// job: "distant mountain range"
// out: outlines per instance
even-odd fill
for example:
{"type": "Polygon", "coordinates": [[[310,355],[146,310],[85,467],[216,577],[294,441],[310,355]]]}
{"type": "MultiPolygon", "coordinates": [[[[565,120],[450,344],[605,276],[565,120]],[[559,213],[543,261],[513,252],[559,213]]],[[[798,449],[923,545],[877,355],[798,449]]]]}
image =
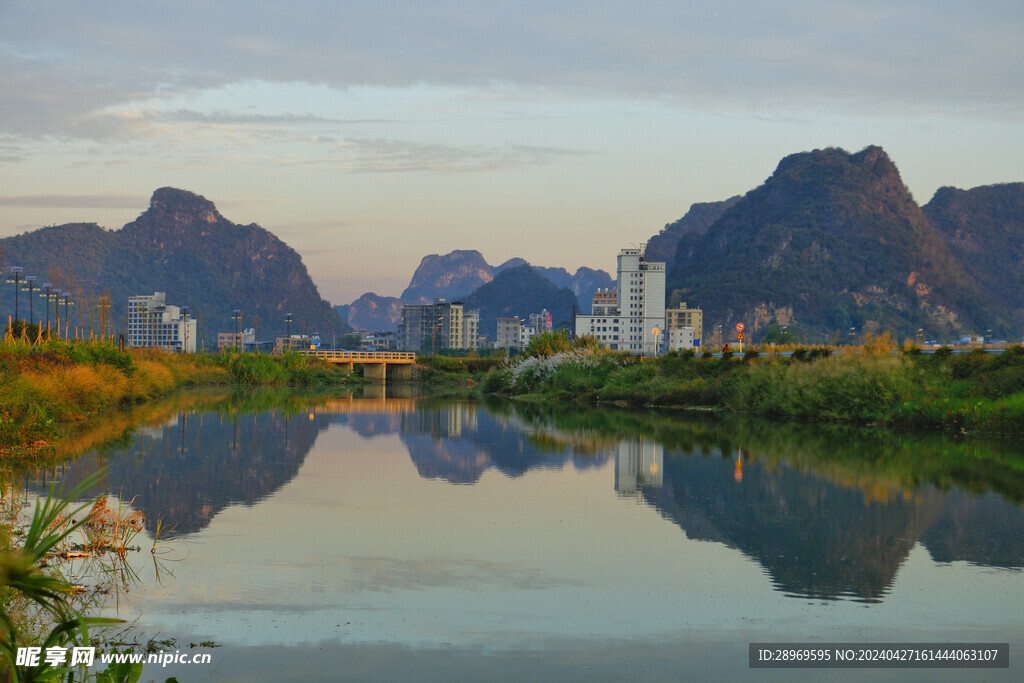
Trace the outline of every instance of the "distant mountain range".
{"type": "Polygon", "coordinates": [[[372,293],[365,294],[347,306],[335,306],[335,310],[355,328],[376,331],[396,330],[400,320],[403,305],[429,303],[438,298],[463,301],[469,309],[479,308],[481,312],[481,333],[494,337],[496,317],[526,316],[546,308],[552,313],[556,324],[562,320],[571,320],[573,303],[561,290],[568,290],[571,297],[577,300],[580,311],[589,313],[593,294],[597,289],[615,286],[612,276],[604,271],[583,267],[571,274],[563,268],[532,266],[522,258],[513,258],[497,266],[490,266],[478,250],[456,250],[444,255],[433,254],[423,257],[409,284],[400,297],[385,297],[372,293]],[[519,270],[525,266],[537,275],[539,280],[519,270]],[[515,277],[499,280],[499,276],[516,270],[515,277]]]}
{"type": "MultiPolygon", "coordinates": [[[[854,154],[835,148],[789,155],[761,187],[723,201],[694,204],[684,216],[650,238],[646,245],[647,259],[668,263],[667,300],[703,308],[706,335],[720,325],[727,339],[737,322],[747,324],[749,337],[757,339],[772,325],[786,327],[807,341],[835,341],[868,332],[947,339],[971,332],[1018,340],[1024,327],[1024,182],[962,190],[941,188],[924,208],[915,204],[895,165],[882,148],[873,146],[854,154]]],[[[428,302],[438,297],[467,301],[504,272],[528,264],[519,258],[491,267],[478,251],[459,250],[425,257],[400,298],[367,294],[338,311],[359,329],[396,329],[403,304],[428,302]]],[[[549,310],[565,304],[554,293],[564,287],[576,294],[579,312],[588,313],[594,290],[614,286],[612,275],[582,267],[573,276],[561,268],[532,268],[556,286],[547,296],[549,310]]],[[[490,287],[472,301],[488,300],[487,309],[525,316],[524,281],[514,286],[490,287]]],[[[490,333],[492,313],[482,314],[482,332],[490,333]]]]}
{"type": "Polygon", "coordinates": [[[850,333],[891,331],[901,336],[923,335],[948,337],[972,331],[1019,339],[1024,315],[1024,182],[962,191],[943,187],[923,209],[915,203],[893,163],[880,147],[869,147],[854,155],[834,148],[787,156],[764,184],[743,196],[718,203],[693,206],[691,213],[650,240],[662,256],[668,255],[669,297],[703,308],[706,334],[719,324],[728,333],[738,321],[745,323],[754,337],[769,324],[787,326],[807,340],[844,339],[850,333]],[[701,220],[687,220],[696,210],[701,220]]]}
{"type": "MultiPolygon", "coordinates": [[[[93,223],[75,223],[46,228],[0,240],[0,267],[18,266],[38,277],[37,286],[45,280],[74,293],[73,323],[88,327],[92,322],[98,333],[99,296],[109,294],[113,306],[109,317],[123,331],[128,296],[167,292],[167,304],[191,307],[207,349],[215,347],[217,332],[233,332],[236,324],[230,317],[234,309],[242,310],[242,328],[256,327],[258,339],[271,339],[286,332],[285,313],[293,313],[292,331],[318,332],[322,335],[345,334],[352,330],[320,296],[298,253],[259,225],[235,225],[219,214],[213,203],[194,193],[172,188],[160,188],[152,196],[149,209],[119,230],[108,231],[93,223]]],[[[5,315],[13,311],[13,298],[5,286],[1,312],[5,315]]],[[[35,296],[34,319],[45,320],[45,303],[35,296]]],[[[20,312],[25,319],[27,295],[22,293],[20,312]]]]}
{"type": "MultiPolygon", "coordinates": [[[[847,339],[846,335],[890,330],[902,337],[919,334],[945,339],[972,332],[1019,340],[1024,326],[1024,182],[965,189],[942,187],[924,207],[917,206],[885,151],[873,146],[853,154],[834,148],[787,155],[764,184],[740,197],[698,204],[647,242],[647,257],[668,263],[667,299],[703,309],[706,334],[720,326],[727,335],[741,321],[755,341],[772,325],[784,326],[808,341],[847,339]]],[[[572,295],[581,313],[589,313],[594,291],[614,286],[613,277],[602,270],[536,267],[517,257],[492,267],[477,250],[458,250],[424,257],[400,298],[368,293],[334,310],[321,298],[298,254],[261,226],[231,224],[204,198],[183,190],[164,188],[155,191],[148,210],[119,230],[108,231],[92,223],[72,223],[0,239],[0,268],[21,265],[26,272],[75,293],[74,317],[85,326],[98,318],[98,297],[109,292],[113,301],[112,319],[122,325],[127,296],[165,291],[168,303],[189,306],[198,318],[208,349],[219,331],[233,331],[232,309],[243,310],[243,327],[255,326],[260,340],[283,334],[285,313],[293,313],[292,331],[343,334],[355,329],[396,330],[403,305],[429,302],[436,298],[461,301],[482,311],[481,333],[493,335],[493,317],[512,315],[524,316],[548,307],[557,321],[572,318],[572,295]]],[[[0,315],[14,312],[9,288],[4,287],[0,315]]],[[[35,318],[45,318],[43,302],[35,297],[35,318]]],[[[621,245],[608,244],[610,256],[621,245]]]]}

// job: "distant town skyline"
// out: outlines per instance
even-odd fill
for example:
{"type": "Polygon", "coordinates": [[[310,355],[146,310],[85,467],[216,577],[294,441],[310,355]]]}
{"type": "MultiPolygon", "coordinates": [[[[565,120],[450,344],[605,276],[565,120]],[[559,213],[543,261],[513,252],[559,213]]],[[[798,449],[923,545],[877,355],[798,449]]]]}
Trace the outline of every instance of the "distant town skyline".
{"type": "Polygon", "coordinates": [[[884,147],[921,205],[943,184],[964,188],[1024,178],[1024,6],[1003,0],[962,3],[947,0],[726,2],[522,2],[506,5],[444,1],[358,6],[315,1],[298,6],[234,1],[46,3],[0,0],[0,237],[71,221],[90,221],[115,230],[139,215],[156,187],[173,186],[204,195],[232,222],[265,226],[299,252],[324,298],[346,304],[367,290],[394,297],[404,288],[423,255],[476,248],[494,265],[518,255],[536,265],[614,269],[613,249],[647,239],[697,202],[722,200],[760,185],[787,154],[835,145],[853,152],[873,143],[884,147]]]}

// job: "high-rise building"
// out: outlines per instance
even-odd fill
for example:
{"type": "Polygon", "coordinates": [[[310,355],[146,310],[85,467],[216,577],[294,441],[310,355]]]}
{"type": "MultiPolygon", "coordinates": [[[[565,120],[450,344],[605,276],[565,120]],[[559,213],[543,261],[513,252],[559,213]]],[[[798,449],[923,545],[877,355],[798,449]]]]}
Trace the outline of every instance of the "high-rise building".
{"type": "Polygon", "coordinates": [[[473,349],[477,347],[479,323],[479,313],[475,311],[465,312],[462,302],[449,302],[443,299],[436,299],[432,304],[414,305],[407,305],[403,307],[398,337],[401,350],[434,352],[444,349],[473,349]]]}
{"type": "Polygon", "coordinates": [[[480,343],[480,336],[479,331],[480,315],[478,310],[473,310],[469,311],[463,310],[463,331],[462,338],[464,346],[462,347],[471,350],[478,350],[480,343]]]}
{"type": "Polygon", "coordinates": [[[640,248],[621,249],[617,261],[617,287],[615,291],[615,306],[611,305],[610,292],[599,290],[594,296],[592,313],[588,315],[577,315],[575,323],[577,336],[589,335],[595,337],[607,348],[645,355],[656,355],[666,343],[665,294],[665,262],[647,262],[640,248]]]}
{"type": "Polygon", "coordinates": [[[197,338],[197,321],[184,313],[181,307],[166,304],[166,296],[164,292],[155,292],[154,295],[141,295],[129,297],[127,321],[127,343],[129,347],[143,347],[158,348],[168,351],[195,353],[197,338]]]}

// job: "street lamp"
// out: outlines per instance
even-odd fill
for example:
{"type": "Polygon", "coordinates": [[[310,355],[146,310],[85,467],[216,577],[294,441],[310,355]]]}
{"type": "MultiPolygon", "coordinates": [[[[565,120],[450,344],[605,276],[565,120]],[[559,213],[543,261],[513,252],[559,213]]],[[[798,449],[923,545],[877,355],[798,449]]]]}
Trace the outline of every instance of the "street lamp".
{"type": "Polygon", "coordinates": [[[22,280],[21,274],[23,271],[23,267],[12,266],[10,270],[11,275],[8,276],[7,281],[15,284],[15,306],[14,319],[19,320],[18,307],[20,284],[22,280]]]}
{"type": "Polygon", "coordinates": [[[231,317],[235,322],[235,340],[236,348],[241,349],[241,343],[239,327],[242,318],[242,314],[240,309],[234,309],[232,312],[231,317]]]}
{"type": "MultiPolygon", "coordinates": [[[[72,293],[69,291],[62,291],[59,296],[60,300],[63,302],[65,315],[64,330],[65,339],[69,339],[69,328],[68,330],[70,307],[74,304],[71,300],[72,293]]],[[[58,314],[58,321],[59,319],[59,312],[58,314]]]]}
{"type": "Polygon", "coordinates": [[[437,335],[438,331],[444,321],[444,317],[443,313],[438,315],[438,321],[434,328],[433,336],[432,341],[432,355],[436,354],[436,343],[437,335]]]}
{"type": "Polygon", "coordinates": [[[101,341],[105,340],[108,312],[111,304],[109,296],[104,295],[100,297],[99,304],[101,315],[101,341]]]}
{"type": "Polygon", "coordinates": [[[190,318],[190,313],[187,306],[180,309],[180,319],[184,322],[183,329],[184,327],[182,353],[189,353],[188,340],[188,331],[189,327],[188,322],[190,318]]]}
{"type": "Polygon", "coordinates": [[[49,331],[50,325],[50,302],[57,300],[58,294],[53,289],[53,284],[48,282],[42,285],[42,290],[40,296],[46,300],[47,322],[47,328],[49,331]]]}
{"type": "Polygon", "coordinates": [[[30,312],[30,325],[34,324],[34,304],[32,297],[35,286],[36,276],[27,276],[23,279],[27,284],[29,296],[30,312]]]}

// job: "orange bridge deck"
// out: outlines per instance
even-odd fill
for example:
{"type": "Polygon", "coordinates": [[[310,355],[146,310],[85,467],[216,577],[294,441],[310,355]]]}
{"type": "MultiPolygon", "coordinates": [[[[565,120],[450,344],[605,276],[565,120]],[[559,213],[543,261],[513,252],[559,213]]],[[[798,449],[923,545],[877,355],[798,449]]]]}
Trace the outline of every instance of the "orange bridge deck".
{"type": "Polygon", "coordinates": [[[302,350],[298,353],[343,366],[351,373],[355,365],[362,365],[365,378],[382,382],[386,381],[390,370],[390,374],[394,380],[403,381],[408,381],[412,379],[412,366],[415,362],[416,353],[412,352],[383,352],[328,350],[302,350]]]}

